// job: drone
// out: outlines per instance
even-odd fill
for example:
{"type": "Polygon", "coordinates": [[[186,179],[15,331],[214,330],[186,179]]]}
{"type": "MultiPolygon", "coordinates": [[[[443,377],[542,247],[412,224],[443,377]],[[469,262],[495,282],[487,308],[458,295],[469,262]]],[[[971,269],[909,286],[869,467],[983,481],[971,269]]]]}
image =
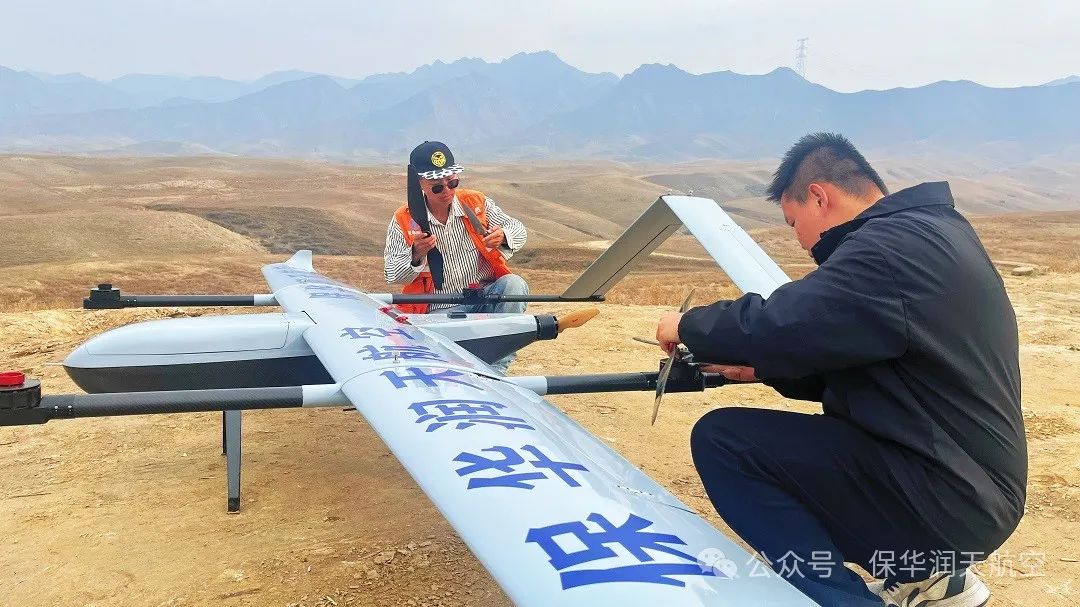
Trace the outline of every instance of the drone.
{"type": "Polygon", "coordinates": [[[240,509],[241,413],[246,410],[309,407],[348,407],[361,414],[517,606],[648,605],[814,605],[810,600],[603,442],[541,397],[545,395],[648,390],[656,394],[653,419],[663,393],[701,391],[728,383],[722,375],[703,372],[690,356],[677,350],[661,362],[660,371],[556,376],[503,376],[488,364],[539,340],[555,339],[566,329],[583,325],[597,310],[581,310],[567,314],[401,313],[395,303],[601,302],[612,287],[670,236],[685,226],[741,290],[767,296],[789,277],[712,199],[669,195],[658,198],[561,295],[487,296],[477,287],[452,294],[367,293],[317,273],[306,249],[261,269],[271,292],[251,295],[126,295],[110,284],[99,284],[82,303],[88,309],[170,306],[278,306],[277,313],[174,318],[136,323],[104,332],[76,348],[64,361],[65,371],[86,394],[42,395],[40,382],[17,372],[0,373],[0,425],[26,425],[86,417],[222,411],[228,511],[240,509]]]}

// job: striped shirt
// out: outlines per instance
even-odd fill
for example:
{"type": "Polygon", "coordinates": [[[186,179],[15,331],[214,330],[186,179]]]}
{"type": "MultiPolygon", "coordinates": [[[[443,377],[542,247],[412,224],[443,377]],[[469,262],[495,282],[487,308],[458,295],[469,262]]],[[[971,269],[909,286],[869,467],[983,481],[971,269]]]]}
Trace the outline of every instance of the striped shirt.
{"type": "MultiPolygon", "coordinates": [[[[442,288],[436,290],[436,294],[460,294],[464,288],[473,283],[487,284],[495,279],[494,272],[489,262],[481,256],[465,227],[466,217],[456,196],[451,203],[450,219],[447,224],[439,223],[428,209],[428,219],[438,247],[444,258],[444,283],[442,288]]],[[[409,284],[423,271],[427,271],[427,262],[423,259],[420,266],[413,266],[411,246],[407,244],[397,221],[392,218],[387,229],[384,257],[384,276],[389,284],[409,284]]],[[[485,208],[489,229],[502,228],[505,235],[505,242],[498,249],[507,260],[525,244],[527,236],[525,227],[521,222],[505,214],[492,199],[485,197],[485,208]]],[[[433,304],[429,310],[450,308],[453,304],[433,304]]]]}

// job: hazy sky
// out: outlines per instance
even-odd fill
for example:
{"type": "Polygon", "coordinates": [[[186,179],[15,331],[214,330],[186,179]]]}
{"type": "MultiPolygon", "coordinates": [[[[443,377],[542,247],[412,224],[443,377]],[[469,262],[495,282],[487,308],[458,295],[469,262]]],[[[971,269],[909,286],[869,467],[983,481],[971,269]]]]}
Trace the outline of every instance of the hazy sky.
{"type": "Polygon", "coordinates": [[[906,0],[648,0],[562,0],[548,1],[480,0],[372,2],[353,0],[1,0],[0,5],[0,66],[57,73],[77,71],[103,80],[127,73],[176,73],[252,79],[270,71],[295,68],[351,77],[389,71],[408,71],[436,59],[451,60],[464,56],[499,60],[520,51],[552,50],[570,64],[589,71],[629,72],[641,63],[672,63],[694,73],[727,70],[755,74],[794,64],[797,38],[808,37],[807,78],[842,91],[919,85],[943,79],[968,79],[994,86],[1037,84],[1080,71],[1080,1],[906,0]]]}

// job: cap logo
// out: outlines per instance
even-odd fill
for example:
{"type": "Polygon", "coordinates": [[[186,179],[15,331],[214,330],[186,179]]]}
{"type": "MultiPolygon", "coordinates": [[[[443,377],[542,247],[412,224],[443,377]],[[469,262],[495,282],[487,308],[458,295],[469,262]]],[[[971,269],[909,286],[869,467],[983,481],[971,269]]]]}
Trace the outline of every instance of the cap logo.
{"type": "Polygon", "coordinates": [[[431,161],[434,166],[438,168],[443,168],[446,163],[446,157],[442,151],[435,151],[431,156],[431,161]]]}

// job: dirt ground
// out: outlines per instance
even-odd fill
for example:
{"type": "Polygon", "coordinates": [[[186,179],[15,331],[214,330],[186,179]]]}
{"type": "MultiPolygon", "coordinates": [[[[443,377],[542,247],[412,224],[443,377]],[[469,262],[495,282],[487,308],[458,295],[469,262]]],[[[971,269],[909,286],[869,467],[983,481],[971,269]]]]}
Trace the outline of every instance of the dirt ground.
{"type": "MultiPolygon", "coordinates": [[[[0,428],[0,607],[73,606],[452,606],[503,607],[509,601],[355,410],[321,409],[245,412],[241,512],[226,514],[224,459],[221,454],[220,414],[58,420],[39,427],[0,428]]],[[[385,290],[378,250],[389,211],[400,203],[400,175],[385,168],[344,167],[280,161],[165,158],[146,160],[0,156],[0,225],[7,227],[0,245],[0,370],[17,368],[43,379],[48,394],[77,390],[56,363],[80,343],[104,330],[141,320],[224,310],[133,310],[93,312],[73,309],[88,287],[107,278],[129,293],[251,293],[265,290],[258,266],[284,257],[275,252],[315,238],[321,252],[349,255],[316,257],[317,269],[367,290],[385,290]]],[[[1024,408],[1031,464],[1027,512],[1014,537],[982,567],[998,607],[1080,605],[1080,211],[1036,212],[1076,207],[1073,168],[1056,181],[1009,173],[952,181],[964,210],[1023,211],[972,220],[1005,278],[1020,319],[1024,408]],[[1037,276],[1013,277],[1008,270],[1022,263],[1037,266],[1037,276]]],[[[716,181],[717,167],[537,167],[471,169],[469,179],[530,225],[530,244],[512,262],[538,292],[559,292],[597,252],[584,243],[611,240],[660,192],[698,188],[725,201],[768,176],[756,167],[726,167],[731,183],[716,181]]],[[[698,284],[697,302],[737,293],[698,247],[677,236],[639,272],[622,281],[590,325],[526,348],[510,371],[520,375],[631,371],[654,368],[660,351],[629,339],[652,334],[658,314],[682,301],[688,284],[698,284]]],[[[688,436],[693,423],[711,408],[736,405],[813,412],[813,405],[787,400],[757,385],[667,396],[656,425],[650,428],[651,394],[556,396],[549,399],[722,529],[689,461],[688,436]]],[[[785,228],[764,228],[753,235],[792,277],[812,268],[785,228]]],[[[757,198],[732,213],[751,228],[779,222],[774,208],[757,198]]],[[[928,169],[887,179],[938,179],[945,175],[928,169]]]]}
{"type": "MultiPolygon", "coordinates": [[[[53,421],[43,426],[0,429],[0,604],[25,606],[338,605],[503,606],[509,601],[356,412],[325,410],[245,412],[242,511],[226,514],[224,462],[220,452],[220,414],[53,421]]],[[[982,568],[999,606],[1072,606],[1080,599],[1080,389],[1075,372],[1080,368],[1080,274],[1053,273],[1005,279],[1021,319],[1024,402],[1031,462],[1028,508],[1019,530],[982,568]]],[[[668,396],[655,427],[648,426],[649,394],[560,396],[551,400],[720,527],[694,472],[686,444],[695,419],[716,406],[737,405],[812,412],[813,405],[785,400],[758,385],[668,396]]],[[[649,334],[662,306],[605,305],[600,316],[586,327],[526,348],[512,370],[516,375],[637,370],[649,367],[660,353],[629,338],[649,334]]],[[[86,338],[127,322],[190,313],[173,310],[86,311],[41,310],[0,314],[0,366],[23,368],[44,379],[50,393],[76,390],[55,362],[86,338]]]]}

